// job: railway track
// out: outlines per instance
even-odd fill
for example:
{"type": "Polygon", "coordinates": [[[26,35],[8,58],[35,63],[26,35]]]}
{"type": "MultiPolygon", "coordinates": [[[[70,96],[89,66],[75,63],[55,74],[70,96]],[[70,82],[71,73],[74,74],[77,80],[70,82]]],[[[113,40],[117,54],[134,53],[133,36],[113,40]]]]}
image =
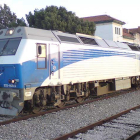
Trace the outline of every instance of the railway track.
{"type": "Polygon", "coordinates": [[[139,119],[140,115],[140,105],[137,106],[122,112],[110,117],[87,126],[79,129],[72,132],[59,137],[54,139],[55,140],[67,140],[65,139],[74,140],[78,139],[95,140],[120,140],[136,140],[140,139],[137,137],[140,136],[140,123],[139,119]],[[117,133],[119,134],[116,134],[117,133]]]}
{"type": "Polygon", "coordinates": [[[0,121],[0,126],[3,125],[4,125],[20,121],[30,119],[28,118],[32,118],[40,116],[51,113],[59,111],[64,110],[75,107],[82,105],[91,103],[97,101],[106,99],[118,96],[126,93],[135,91],[135,89],[129,89],[127,90],[126,90],[115,92],[114,93],[101,96],[97,97],[96,98],[91,96],[90,99],[85,101],[81,103],[76,103],[72,104],[70,103],[65,106],[66,107],[58,108],[48,108],[48,110],[43,111],[36,114],[26,114],[28,115],[24,114],[19,116],[13,117],[6,116],[9,118],[5,118],[3,117],[5,116],[0,116],[4,118],[4,120],[5,121],[0,121]],[[11,118],[13,119],[10,119],[11,118]]]}
{"type": "Polygon", "coordinates": [[[140,130],[134,133],[130,136],[127,138],[125,139],[128,140],[140,140],[140,130]]]}
{"type": "MultiPolygon", "coordinates": [[[[125,92],[129,93],[125,95],[123,90],[120,95],[120,96],[115,95],[111,96],[100,97],[100,99],[96,99],[92,102],[88,104],[83,103],[79,106],[75,107],[65,106],[70,108],[68,109],[64,108],[62,112],[61,108],[56,108],[61,110],[59,111],[55,112],[55,108],[54,110],[48,110],[53,112],[46,115],[43,114],[46,114],[41,112],[42,116],[36,117],[38,116],[36,113],[37,116],[31,117],[28,114],[29,118],[25,115],[26,118],[14,121],[17,123],[11,123],[10,121],[6,123],[7,125],[2,125],[5,124],[5,123],[1,124],[0,131],[1,135],[0,136],[0,140],[7,139],[7,140],[24,139],[28,139],[32,140],[39,139],[46,140],[44,139],[52,140],[57,137],[66,134],[83,127],[93,123],[95,123],[99,121],[109,117],[127,109],[134,107],[139,104],[140,98],[140,91],[125,91],[125,92]],[[25,120],[23,121],[20,120],[25,120]]],[[[14,118],[17,119],[19,118],[14,118]]]]}

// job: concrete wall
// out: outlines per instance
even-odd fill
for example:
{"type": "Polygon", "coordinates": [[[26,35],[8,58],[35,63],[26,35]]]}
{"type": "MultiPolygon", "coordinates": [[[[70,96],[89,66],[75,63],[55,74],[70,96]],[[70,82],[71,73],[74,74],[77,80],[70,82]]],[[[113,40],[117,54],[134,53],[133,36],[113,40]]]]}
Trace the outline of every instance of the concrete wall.
{"type": "Polygon", "coordinates": [[[122,37],[122,25],[115,23],[112,22],[108,23],[96,24],[96,27],[95,36],[98,36],[104,39],[116,41],[122,42],[123,38],[122,37]],[[120,30],[119,34],[115,32],[115,28],[118,28],[120,30]]]}
{"type": "Polygon", "coordinates": [[[115,23],[113,23],[113,41],[114,41],[118,42],[116,41],[122,42],[123,38],[122,36],[123,32],[122,25],[115,23]],[[116,27],[119,31],[119,33],[117,32],[115,32],[116,27]]]}
{"type": "Polygon", "coordinates": [[[96,24],[96,27],[95,36],[98,36],[104,39],[108,40],[112,40],[117,42],[117,41],[121,42],[125,42],[139,44],[140,46],[140,34],[138,33],[137,33],[134,35],[135,39],[136,40],[123,38],[123,29],[122,25],[121,25],[117,23],[111,22],[109,23],[104,23],[96,24]],[[117,32],[116,30],[117,28],[117,32]]]}
{"type": "Polygon", "coordinates": [[[113,23],[104,23],[102,24],[96,24],[96,27],[95,36],[98,36],[104,39],[111,40],[113,40],[113,32],[112,27],[113,29],[112,24],[113,23]]]}

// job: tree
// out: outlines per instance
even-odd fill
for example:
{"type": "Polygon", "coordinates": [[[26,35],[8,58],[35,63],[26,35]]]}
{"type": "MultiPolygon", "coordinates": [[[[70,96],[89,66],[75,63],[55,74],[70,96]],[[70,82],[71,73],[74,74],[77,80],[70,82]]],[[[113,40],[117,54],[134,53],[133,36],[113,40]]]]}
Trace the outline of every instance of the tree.
{"type": "Polygon", "coordinates": [[[19,19],[17,18],[16,14],[11,12],[10,8],[5,4],[4,4],[3,8],[0,4],[0,29],[12,27],[22,26],[26,26],[25,20],[23,18],[19,19]]]}
{"type": "Polygon", "coordinates": [[[68,11],[63,7],[50,6],[51,7],[46,7],[45,9],[41,9],[39,10],[35,9],[33,15],[30,11],[29,14],[26,14],[26,18],[28,22],[30,28],[31,27],[43,29],[52,30],[58,30],[71,33],[77,33],[75,32],[82,33],[93,35],[95,31],[95,24],[92,22],[85,21],[85,22],[81,19],[76,16],[74,12],[68,11]]]}
{"type": "Polygon", "coordinates": [[[24,18],[20,18],[22,19],[16,19],[16,22],[12,22],[7,26],[11,28],[12,27],[25,26],[27,26],[25,22],[24,18]]]}

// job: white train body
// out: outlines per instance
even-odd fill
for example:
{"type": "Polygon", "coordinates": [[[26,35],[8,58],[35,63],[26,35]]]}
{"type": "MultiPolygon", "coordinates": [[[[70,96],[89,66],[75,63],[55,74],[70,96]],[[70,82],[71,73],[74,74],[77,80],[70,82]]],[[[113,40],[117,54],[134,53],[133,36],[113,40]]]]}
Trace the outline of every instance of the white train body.
{"type": "MultiPolygon", "coordinates": [[[[86,36],[79,34],[75,35],[54,31],[50,31],[37,29],[26,27],[18,27],[13,29],[4,29],[0,30],[0,51],[2,52],[0,58],[0,103],[1,105],[0,110],[0,114],[9,115],[15,115],[21,112],[24,106],[26,101],[31,101],[37,89],[43,90],[43,96],[51,96],[51,92],[56,93],[54,96],[56,97],[57,91],[54,90],[54,87],[60,87],[64,90],[62,95],[67,95],[66,91],[70,93],[72,86],[70,85],[75,85],[74,90],[77,91],[77,84],[82,83],[93,83],[98,92],[97,95],[100,95],[99,90],[103,87],[107,88],[110,87],[107,91],[117,90],[129,88],[131,87],[132,79],[139,80],[140,70],[140,51],[134,51],[127,45],[122,43],[99,39],[90,36],[86,36]],[[53,87],[53,91],[49,91],[49,95],[47,92],[47,88],[50,88],[53,87]],[[10,45],[12,49],[10,51],[9,47],[10,45]],[[100,86],[101,83],[103,86],[100,86]]],[[[83,96],[83,91],[80,85],[81,96],[76,93],[76,97],[83,96]]],[[[59,97],[59,101],[63,101],[65,99],[59,97]]],[[[58,98],[54,99],[58,101],[58,98]]],[[[45,97],[46,101],[48,99],[45,97]]]]}

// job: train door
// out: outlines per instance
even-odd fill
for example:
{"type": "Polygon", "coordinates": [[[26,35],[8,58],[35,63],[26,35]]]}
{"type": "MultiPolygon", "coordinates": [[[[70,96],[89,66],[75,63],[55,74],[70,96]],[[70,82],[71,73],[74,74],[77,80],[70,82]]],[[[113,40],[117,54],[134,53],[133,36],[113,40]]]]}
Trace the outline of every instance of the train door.
{"type": "Polygon", "coordinates": [[[53,79],[51,80],[55,79],[59,79],[60,75],[59,71],[60,73],[59,68],[60,70],[60,58],[59,45],[57,44],[50,44],[49,47],[49,52],[50,56],[49,54],[50,66],[50,79],[53,79]]]}

